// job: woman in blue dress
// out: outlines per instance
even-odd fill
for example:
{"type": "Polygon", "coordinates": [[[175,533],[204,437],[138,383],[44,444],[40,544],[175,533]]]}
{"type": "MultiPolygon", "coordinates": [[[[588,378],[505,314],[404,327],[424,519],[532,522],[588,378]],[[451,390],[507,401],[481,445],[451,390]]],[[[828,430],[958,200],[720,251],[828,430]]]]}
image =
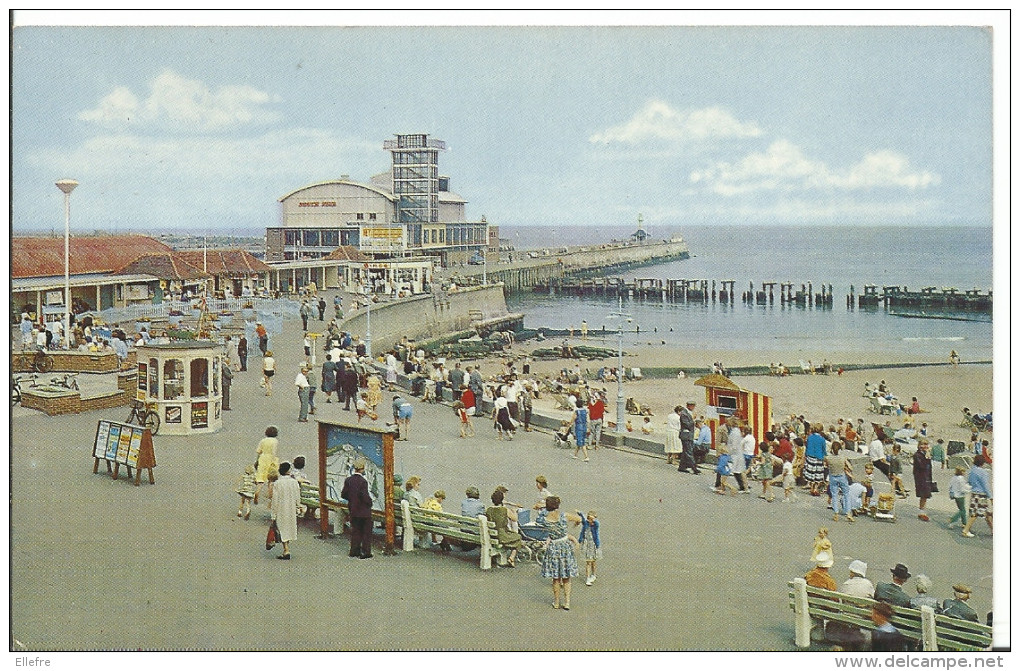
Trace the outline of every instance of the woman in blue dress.
{"type": "Polygon", "coordinates": [[[577,399],[573,417],[575,441],[576,441],[576,447],[572,457],[576,459],[579,451],[583,450],[585,462],[589,461],[588,451],[586,446],[588,429],[588,410],[582,399],[577,399]]]}
{"type": "Polygon", "coordinates": [[[548,496],[544,507],[537,516],[537,524],[548,533],[545,551],[542,561],[541,576],[547,578],[551,578],[554,601],[553,608],[561,609],[560,597],[562,585],[563,601],[562,609],[570,610],[571,578],[579,575],[575,554],[576,539],[567,533],[567,522],[572,522],[575,526],[581,523],[581,517],[560,510],[560,499],[556,496],[548,496]]]}
{"type": "Polygon", "coordinates": [[[331,395],[337,389],[336,368],[336,362],[332,361],[332,354],[326,354],[326,360],[322,366],[321,372],[322,382],[322,390],[326,397],[326,403],[331,403],[331,395]]]}

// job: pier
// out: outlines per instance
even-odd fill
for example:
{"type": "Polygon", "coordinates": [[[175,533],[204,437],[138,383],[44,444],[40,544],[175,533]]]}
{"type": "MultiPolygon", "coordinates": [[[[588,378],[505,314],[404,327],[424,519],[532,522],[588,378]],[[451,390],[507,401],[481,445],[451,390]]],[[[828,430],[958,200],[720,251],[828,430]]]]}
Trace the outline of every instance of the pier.
{"type": "Polygon", "coordinates": [[[463,277],[478,281],[484,277],[488,283],[502,282],[507,293],[530,291],[539,286],[557,285],[564,281],[586,281],[592,292],[598,291],[607,272],[618,272],[644,266],[690,258],[689,248],[682,238],[675,237],[668,240],[625,241],[610,243],[561,247],[538,250],[514,252],[514,261],[495,264],[468,266],[451,270],[448,276],[452,279],[463,277]]]}

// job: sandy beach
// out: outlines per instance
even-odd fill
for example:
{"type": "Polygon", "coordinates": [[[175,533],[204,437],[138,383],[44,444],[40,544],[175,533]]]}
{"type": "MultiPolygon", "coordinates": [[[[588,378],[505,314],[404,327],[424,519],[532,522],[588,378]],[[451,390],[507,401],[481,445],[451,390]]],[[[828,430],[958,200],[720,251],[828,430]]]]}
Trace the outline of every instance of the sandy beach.
{"type": "MultiPolygon", "coordinates": [[[[840,375],[812,375],[792,374],[786,377],[733,375],[732,380],[741,387],[771,396],[776,421],[794,413],[830,425],[840,419],[864,419],[867,425],[879,419],[862,394],[866,382],[876,385],[883,379],[900,401],[908,405],[915,395],[924,411],[915,423],[927,422],[932,438],[968,441],[971,432],[960,426],[963,406],[982,412],[992,411],[993,389],[992,366],[985,364],[964,364],[955,368],[949,365],[847,371],[840,375]]],[[[624,368],[675,367],[705,368],[717,360],[729,367],[760,365],[782,360],[789,368],[792,361],[789,353],[719,350],[680,351],[666,346],[645,345],[625,349],[624,368]]],[[[655,433],[650,437],[661,439],[666,416],[674,405],[694,399],[700,412],[705,402],[705,389],[695,385],[696,375],[680,379],[648,379],[624,382],[624,395],[652,408],[655,433]]],[[[611,415],[615,414],[616,384],[594,382],[599,367],[616,365],[616,357],[604,360],[536,360],[532,362],[533,376],[556,376],[561,369],[577,365],[590,371],[589,384],[607,390],[611,415]]],[[[877,351],[864,355],[820,351],[817,360],[827,359],[836,364],[862,364],[943,363],[929,359],[899,360],[892,355],[877,351]]],[[[511,356],[523,357],[539,347],[548,347],[549,343],[527,342],[514,344],[511,356]]],[[[493,357],[481,363],[486,377],[498,371],[504,358],[493,357]]],[[[534,404],[540,411],[567,416],[566,412],[554,411],[551,399],[541,398],[534,404]]],[[[615,344],[575,338],[570,343],[611,347],[615,344]]],[[[894,426],[907,417],[881,416],[883,422],[891,419],[894,426]]],[[[992,433],[982,437],[992,440],[992,433]]]]}

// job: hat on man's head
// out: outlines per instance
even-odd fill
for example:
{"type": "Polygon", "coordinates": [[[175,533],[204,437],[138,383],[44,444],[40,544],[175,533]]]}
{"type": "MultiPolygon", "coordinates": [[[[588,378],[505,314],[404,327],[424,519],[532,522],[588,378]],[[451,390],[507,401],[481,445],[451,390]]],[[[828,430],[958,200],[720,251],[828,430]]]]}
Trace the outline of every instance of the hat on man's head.
{"type": "Polygon", "coordinates": [[[849,568],[850,572],[865,578],[868,567],[866,563],[860,560],[855,560],[850,563],[849,568]]]}
{"type": "Polygon", "coordinates": [[[899,563],[891,570],[892,576],[903,579],[908,579],[911,575],[907,567],[901,563],[899,563]]]}
{"type": "Polygon", "coordinates": [[[834,562],[832,555],[828,551],[824,551],[817,554],[815,562],[818,567],[828,568],[832,566],[834,562]]]}
{"type": "Polygon", "coordinates": [[[954,584],[952,588],[955,593],[962,594],[970,595],[972,592],[971,588],[965,584],[960,583],[958,584],[954,584]]]}
{"type": "Polygon", "coordinates": [[[357,458],[353,464],[353,468],[357,471],[363,471],[366,467],[367,464],[365,458],[357,458]]]}
{"type": "Polygon", "coordinates": [[[686,403],[687,406],[695,406],[696,404],[696,402],[692,400],[688,400],[686,403]]]}

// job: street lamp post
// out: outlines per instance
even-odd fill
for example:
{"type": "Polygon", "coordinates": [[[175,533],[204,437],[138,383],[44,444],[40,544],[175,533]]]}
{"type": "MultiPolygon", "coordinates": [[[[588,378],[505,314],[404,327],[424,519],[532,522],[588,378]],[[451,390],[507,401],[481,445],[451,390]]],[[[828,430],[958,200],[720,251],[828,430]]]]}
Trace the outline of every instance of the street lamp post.
{"type": "Polygon", "coordinates": [[[56,182],[56,186],[64,193],[65,227],[64,236],[64,264],[65,286],[64,299],[65,303],[64,326],[64,342],[69,348],[70,338],[70,332],[71,298],[69,280],[69,239],[70,197],[71,192],[78,186],[78,182],[72,179],[63,179],[56,182]]]}
{"type": "Polygon", "coordinates": [[[371,282],[370,279],[366,286],[367,302],[366,325],[365,344],[366,356],[370,359],[372,358],[371,337],[371,307],[372,301],[371,282]]]}
{"type": "Polygon", "coordinates": [[[617,378],[616,431],[617,434],[622,434],[625,422],[625,401],[622,382],[624,373],[622,356],[623,352],[622,346],[623,344],[623,324],[625,319],[629,323],[633,317],[629,314],[623,313],[622,308],[622,295],[618,295],[619,307],[618,312],[609,314],[608,317],[617,319],[618,361],[617,378]]]}

